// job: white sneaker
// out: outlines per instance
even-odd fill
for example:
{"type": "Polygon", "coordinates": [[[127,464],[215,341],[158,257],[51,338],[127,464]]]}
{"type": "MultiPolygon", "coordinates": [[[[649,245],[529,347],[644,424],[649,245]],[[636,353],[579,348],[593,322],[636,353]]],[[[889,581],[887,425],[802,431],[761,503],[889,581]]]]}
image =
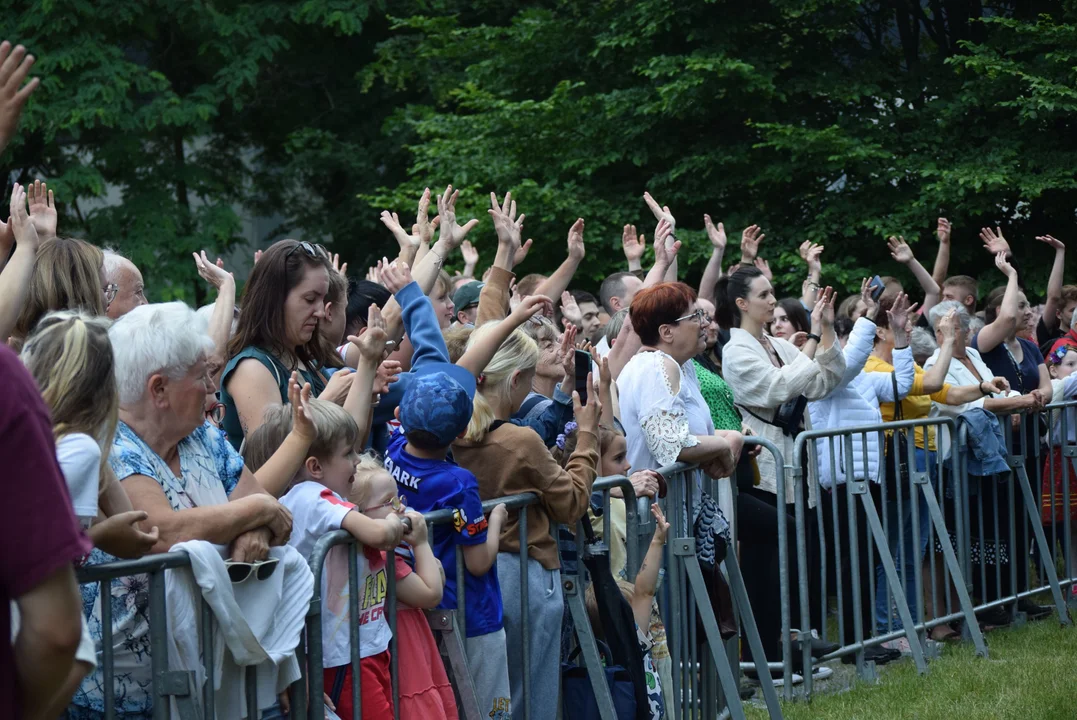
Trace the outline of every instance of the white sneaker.
{"type": "MultiPolygon", "coordinates": [[[[773,676],[774,687],[784,687],[784,678],[780,673],[773,676]]],[[[797,685],[803,683],[804,679],[802,675],[795,673],[792,676],[792,684],[797,685]]]]}
{"type": "Polygon", "coordinates": [[[832,668],[825,666],[819,666],[814,668],[813,669],[812,676],[813,680],[824,680],[830,678],[834,673],[832,668]]]}

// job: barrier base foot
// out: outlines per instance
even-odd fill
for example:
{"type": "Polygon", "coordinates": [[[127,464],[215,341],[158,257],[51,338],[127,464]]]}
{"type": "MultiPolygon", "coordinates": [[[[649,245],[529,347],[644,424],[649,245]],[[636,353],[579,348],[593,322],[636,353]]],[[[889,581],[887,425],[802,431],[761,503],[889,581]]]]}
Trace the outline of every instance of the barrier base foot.
{"type": "Polygon", "coordinates": [[[923,639],[922,644],[925,659],[934,660],[941,658],[941,644],[935,641],[923,639]]]}

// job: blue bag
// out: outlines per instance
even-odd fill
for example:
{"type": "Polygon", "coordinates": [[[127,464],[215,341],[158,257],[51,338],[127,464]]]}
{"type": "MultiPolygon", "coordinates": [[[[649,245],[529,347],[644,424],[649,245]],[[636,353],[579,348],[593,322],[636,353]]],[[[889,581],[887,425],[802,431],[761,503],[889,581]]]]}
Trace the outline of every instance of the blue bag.
{"type": "MultiPolygon", "coordinates": [[[[600,720],[598,705],[586,668],[571,662],[581,650],[577,647],[570,656],[568,662],[562,663],[562,717],[577,720],[600,720]]],[[[620,720],[635,720],[637,706],[632,676],[624,667],[609,665],[609,648],[602,642],[598,641],[599,650],[605,662],[603,670],[613,700],[616,717],[620,720]]]]}

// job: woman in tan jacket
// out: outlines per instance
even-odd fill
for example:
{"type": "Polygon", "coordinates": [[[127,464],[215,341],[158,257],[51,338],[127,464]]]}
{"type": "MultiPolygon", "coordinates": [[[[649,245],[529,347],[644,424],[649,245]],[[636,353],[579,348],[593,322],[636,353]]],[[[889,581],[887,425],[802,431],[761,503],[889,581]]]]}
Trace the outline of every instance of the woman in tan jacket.
{"type": "MultiPolygon", "coordinates": [[[[532,719],[555,718],[559,704],[550,700],[558,697],[560,634],[563,612],[559,556],[550,524],[573,524],[586,513],[599,459],[598,428],[600,405],[596,388],[588,405],[581,405],[577,393],[572,395],[579,436],[577,446],[565,468],[558,465],[535,430],[508,422],[530,392],[540,352],[534,341],[518,329],[505,341],[479,378],[472,419],[463,437],[453,445],[454,460],[477,477],[482,498],[488,499],[528,492],[536,493],[540,501],[527,507],[527,546],[524,558],[520,556],[519,511],[511,511],[501,533],[497,570],[502,591],[504,626],[508,647],[523,647],[523,638],[520,572],[528,572],[530,714],[532,719]]],[[[524,717],[523,670],[522,653],[508,653],[513,716],[524,717]]],[[[490,323],[472,332],[469,347],[497,327],[490,323]]]]}

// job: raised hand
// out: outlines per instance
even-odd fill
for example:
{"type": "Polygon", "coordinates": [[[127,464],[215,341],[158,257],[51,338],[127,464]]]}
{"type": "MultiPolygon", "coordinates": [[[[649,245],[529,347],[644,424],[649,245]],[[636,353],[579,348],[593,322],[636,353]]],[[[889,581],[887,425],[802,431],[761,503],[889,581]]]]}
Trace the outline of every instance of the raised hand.
{"type": "Polygon", "coordinates": [[[587,386],[593,390],[588,393],[588,401],[586,405],[582,405],[578,392],[573,391],[573,400],[574,414],[579,430],[597,433],[601,409],[599,388],[595,385],[592,374],[588,372],[587,381],[587,386]]]}
{"type": "Polygon", "coordinates": [[[521,213],[518,218],[516,215],[517,211],[516,204],[511,198],[511,192],[506,193],[503,204],[499,204],[496,193],[490,192],[491,208],[488,212],[493,220],[499,243],[512,249],[513,253],[522,246],[522,229],[525,215],[521,213]]]}
{"type": "Polygon", "coordinates": [[[358,349],[362,358],[375,365],[380,364],[386,355],[387,346],[386,342],[388,338],[385,321],[377,304],[373,302],[368,309],[367,324],[366,330],[358,337],[350,336],[349,339],[358,349]]]}
{"type": "Polygon", "coordinates": [[[564,331],[561,336],[557,352],[557,362],[561,365],[566,379],[571,379],[573,384],[575,380],[575,364],[574,359],[575,345],[578,329],[576,325],[569,325],[564,331]]]}
{"type": "Polygon", "coordinates": [[[704,221],[706,232],[714,250],[721,253],[726,249],[728,239],[723,223],[719,222],[715,227],[709,214],[704,214],[704,221]]]}
{"type": "Polygon", "coordinates": [[[1016,276],[1016,269],[1006,260],[1007,252],[1003,251],[998,251],[995,256],[995,265],[1007,278],[1016,276]]]}
{"type": "Polygon", "coordinates": [[[584,234],[584,218],[578,218],[569,229],[567,240],[568,252],[568,257],[577,263],[581,262],[585,255],[584,234]]]}
{"type": "MultiPolygon", "coordinates": [[[[372,389],[372,394],[377,395],[388,393],[390,384],[397,382],[402,371],[402,365],[399,361],[393,360],[385,360],[378,365],[372,389]]],[[[348,339],[352,342],[352,337],[348,339]]]]}
{"type": "Polygon", "coordinates": [[[466,277],[474,277],[474,270],[479,259],[479,254],[477,249],[472,245],[470,241],[466,240],[462,243],[461,250],[462,256],[464,260],[465,266],[463,274],[466,277]]]}
{"type": "Polygon", "coordinates": [[[828,286],[821,291],[810,316],[812,334],[819,335],[821,328],[832,325],[833,321],[834,301],[834,290],[828,286]]]}
{"type": "Polygon", "coordinates": [[[430,192],[429,188],[425,188],[423,194],[418,203],[416,223],[413,227],[413,235],[417,235],[421,243],[429,245],[433,237],[434,231],[440,221],[440,217],[429,218],[430,192]]]}
{"type": "Polygon", "coordinates": [[[36,179],[33,184],[27,186],[27,194],[30,216],[42,241],[56,236],[57,232],[58,217],[52,190],[48,190],[47,185],[36,179]]]}
{"type": "Polygon", "coordinates": [[[945,341],[951,341],[955,338],[958,325],[957,313],[956,309],[951,309],[946,315],[939,319],[938,326],[938,330],[945,341]]]}
{"type": "Polygon", "coordinates": [[[907,264],[914,260],[914,255],[912,250],[903,237],[899,237],[892,236],[887,240],[888,248],[893,259],[903,264],[907,264]]]}
{"type": "Polygon", "coordinates": [[[526,258],[533,243],[533,239],[529,238],[515,251],[514,260],[514,267],[520,265],[526,258]]]}
{"type": "Polygon", "coordinates": [[[655,529],[652,542],[665,545],[670,525],[658,504],[651,504],[651,513],[655,520],[655,529]]]}
{"type": "Polygon", "coordinates": [[[742,264],[753,264],[758,254],[759,247],[765,236],[758,225],[751,225],[742,232],[741,248],[742,264]]]}
{"type": "Polygon", "coordinates": [[[26,50],[21,44],[12,49],[11,43],[5,40],[0,45],[0,153],[4,150],[14,134],[25,103],[38,86],[40,82],[38,78],[33,78],[23,87],[23,83],[35,61],[35,56],[26,54],[26,50]]]}
{"type": "Polygon", "coordinates": [[[630,269],[639,269],[646,249],[646,244],[642,235],[637,235],[636,227],[633,225],[625,225],[623,229],[622,240],[622,248],[630,269]]]}
{"type": "Polygon", "coordinates": [[[672,233],[672,226],[664,219],[659,222],[655,232],[654,243],[654,248],[656,265],[660,264],[667,267],[671,265],[681,247],[680,241],[676,241],[667,249],[666,244],[666,240],[672,233]]]}
{"type": "Polygon", "coordinates": [[[394,294],[412,282],[411,270],[406,262],[390,262],[387,258],[383,258],[379,263],[379,268],[380,282],[394,294]]]}
{"type": "Polygon", "coordinates": [[[1063,242],[1049,235],[1045,235],[1043,236],[1036,236],[1036,239],[1050,246],[1056,250],[1065,250],[1065,246],[1063,242]]]}
{"type": "Polygon", "coordinates": [[[193,258],[199,275],[211,285],[218,290],[230,279],[232,279],[232,274],[223,269],[223,262],[218,258],[216,263],[209,261],[204,250],[199,253],[192,253],[193,258]]]}
{"type": "Polygon", "coordinates": [[[313,442],[316,436],[317,430],[310,407],[311,387],[309,383],[302,382],[297,371],[293,371],[288,383],[288,397],[292,410],[293,430],[295,434],[309,442],[313,442]]]}
{"type": "Polygon", "coordinates": [[[448,250],[452,250],[459,247],[467,235],[478,223],[478,219],[471,219],[462,226],[457,225],[455,206],[460,191],[454,191],[450,184],[442,195],[438,197],[437,204],[440,221],[439,241],[445,244],[448,250]]]}
{"type": "Polygon", "coordinates": [[[32,250],[36,253],[42,240],[39,235],[35,225],[32,221],[28,212],[26,199],[27,195],[26,190],[20,184],[14,183],[10,203],[10,217],[9,222],[16,241],[20,245],[32,250]]]}
{"type": "Polygon", "coordinates": [[[338,253],[334,253],[331,258],[331,261],[333,268],[338,274],[347,279],[347,262],[340,263],[340,257],[338,253]]]}
{"type": "Polygon", "coordinates": [[[902,340],[907,341],[906,335],[911,329],[912,321],[911,314],[914,306],[910,306],[908,296],[904,293],[899,293],[895,298],[891,306],[887,311],[887,316],[889,320],[891,329],[895,336],[895,344],[903,344],[902,340]]]}
{"type": "Polygon", "coordinates": [[[808,241],[804,241],[798,248],[799,255],[807,264],[810,272],[815,273],[821,273],[821,254],[824,250],[824,246],[808,241]]]}
{"type": "Polygon", "coordinates": [[[658,222],[666,221],[670,228],[669,234],[674,234],[676,226],[676,221],[674,217],[667,206],[660,206],[648,192],[645,192],[643,197],[647,205],[658,222]]]}
{"type": "Polygon", "coordinates": [[[951,241],[952,231],[951,222],[947,219],[939,216],[936,232],[937,238],[941,244],[946,244],[951,241]]]}
{"type": "Polygon", "coordinates": [[[992,254],[1005,253],[1010,253],[1010,248],[999,227],[996,227],[994,231],[988,227],[983,227],[980,232],[980,237],[986,250],[992,254]]]}
{"type": "Polygon", "coordinates": [[[866,306],[865,315],[869,320],[874,321],[877,315],[878,309],[878,305],[873,296],[873,286],[870,278],[864,277],[862,281],[860,293],[860,299],[866,306]]]}
{"type": "Polygon", "coordinates": [[[772,273],[766,260],[760,257],[755,257],[754,266],[761,271],[768,281],[773,279],[772,273]]]}
{"type": "Polygon", "coordinates": [[[550,298],[540,295],[531,295],[522,301],[510,314],[510,318],[517,326],[521,325],[535,315],[548,313],[552,314],[553,310],[553,304],[550,298]]]}
{"type": "Polygon", "coordinates": [[[563,320],[577,328],[582,327],[583,323],[582,312],[574,298],[568,291],[564,291],[561,296],[561,311],[563,320]]]}
{"type": "Polygon", "coordinates": [[[380,216],[380,220],[390,231],[397,241],[401,252],[406,252],[410,255],[417,251],[420,243],[420,237],[409,233],[401,226],[398,215],[394,212],[383,210],[380,216]]]}

